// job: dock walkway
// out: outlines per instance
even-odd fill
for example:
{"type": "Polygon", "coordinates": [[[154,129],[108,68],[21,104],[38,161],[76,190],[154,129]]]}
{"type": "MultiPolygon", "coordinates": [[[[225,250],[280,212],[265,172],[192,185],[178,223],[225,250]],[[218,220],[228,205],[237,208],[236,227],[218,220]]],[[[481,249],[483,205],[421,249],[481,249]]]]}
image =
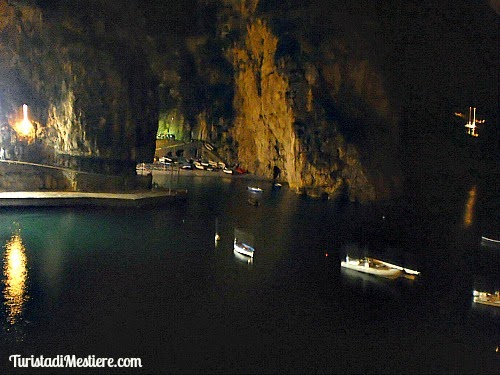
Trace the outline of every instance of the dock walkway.
{"type": "Polygon", "coordinates": [[[73,192],[57,191],[42,191],[0,192],[0,207],[60,207],[83,206],[100,206],[123,207],[131,207],[154,206],[185,199],[188,191],[181,189],[166,189],[164,190],[156,190],[126,193],[73,192]]]}

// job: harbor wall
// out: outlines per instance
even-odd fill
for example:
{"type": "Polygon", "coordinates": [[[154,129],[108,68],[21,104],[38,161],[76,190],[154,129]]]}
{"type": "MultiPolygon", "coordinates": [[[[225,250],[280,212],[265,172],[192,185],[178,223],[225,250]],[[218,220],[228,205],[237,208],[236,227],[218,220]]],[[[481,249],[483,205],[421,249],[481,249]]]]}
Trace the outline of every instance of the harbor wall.
{"type": "Polygon", "coordinates": [[[150,189],[152,184],[152,175],[141,176],[137,175],[107,175],[84,172],[61,168],[18,162],[4,161],[0,163],[0,191],[68,191],[91,192],[127,192],[141,190],[150,189]]]}

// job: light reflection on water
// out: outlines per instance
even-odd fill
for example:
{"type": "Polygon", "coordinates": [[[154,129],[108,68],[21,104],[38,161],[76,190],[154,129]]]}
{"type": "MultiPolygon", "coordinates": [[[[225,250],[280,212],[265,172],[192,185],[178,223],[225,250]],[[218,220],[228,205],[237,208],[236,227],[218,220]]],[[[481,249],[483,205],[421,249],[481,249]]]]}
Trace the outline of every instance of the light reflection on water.
{"type": "Polygon", "coordinates": [[[12,326],[20,321],[25,305],[29,297],[27,291],[28,272],[26,250],[22,241],[20,228],[16,228],[4,247],[3,262],[4,288],[3,292],[4,298],[4,303],[7,323],[12,326]]]}
{"type": "Polygon", "coordinates": [[[465,206],[463,221],[464,227],[468,227],[472,225],[474,220],[474,212],[476,204],[477,198],[477,187],[474,185],[469,191],[467,200],[465,206]]]}
{"type": "MultiPolygon", "coordinates": [[[[320,364],[317,372],[361,372],[370,367],[351,368],[351,364],[365,358],[361,366],[377,362],[373,369],[383,372],[387,369],[380,348],[389,347],[388,353],[402,363],[407,359],[427,370],[425,353],[432,353],[441,341],[454,342],[454,336],[438,337],[429,345],[423,340],[405,339],[420,337],[422,332],[431,337],[436,329],[469,333],[469,323],[477,327],[477,334],[464,344],[465,348],[491,346],[498,336],[491,332],[492,317],[469,305],[472,276],[475,217],[469,227],[464,226],[463,217],[468,189],[463,189],[453,207],[441,199],[440,205],[451,208],[445,217],[427,224],[412,218],[427,219],[427,215],[405,217],[411,210],[389,211],[369,206],[343,205],[304,199],[284,188],[278,192],[265,189],[258,208],[247,203],[247,180],[190,180],[188,202],[182,204],[143,210],[55,210],[9,211],[0,216],[4,229],[13,221],[23,223],[23,242],[18,235],[17,244],[25,259],[24,297],[13,331],[27,320],[31,322],[22,346],[45,355],[62,352],[70,345],[77,354],[94,353],[104,356],[122,357],[129,353],[145,360],[148,372],[199,372],[206,367],[207,372],[275,372],[312,371],[306,364],[320,364]],[[387,280],[340,268],[340,261],[347,253],[352,256],[370,256],[421,271],[423,276],[414,282],[406,280],[387,280]],[[255,236],[256,260],[233,252],[234,228],[245,228],[255,236]],[[266,362],[291,363],[290,367],[267,367],[266,362]],[[265,358],[264,364],[252,366],[248,358],[265,358]],[[346,361],[341,363],[333,353],[345,353],[346,361]],[[214,245],[214,227],[222,238],[214,245]],[[485,344],[472,341],[483,334],[485,344]],[[422,354],[414,359],[410,349],[422,354]],[[463,321],[451,321],[454,316],[463,317],[463,321]],[[26,308],[28,280],[30,299],[26,308]],[[29,258],[29,272],[26,262],[26,250],[29,258]]],[[[443,352],[442,357],[455,358],[454,353],[443,352]]]]}
{"type": "Polygon", "coordinates": [[[235,261],[239,264],[247,265],[249,270],[250,269],[253,267],[253,258],[241,254],[234,250],[233,252],[235,261]]]}

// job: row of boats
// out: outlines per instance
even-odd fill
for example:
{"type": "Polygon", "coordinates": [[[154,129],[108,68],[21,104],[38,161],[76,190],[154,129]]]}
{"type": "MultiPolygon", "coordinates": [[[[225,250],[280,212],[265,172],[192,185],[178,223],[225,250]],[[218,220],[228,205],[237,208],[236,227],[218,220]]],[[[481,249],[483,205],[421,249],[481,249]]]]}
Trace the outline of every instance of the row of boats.
{"type": "MultiPolygon", "coordinates": [[[[402,277],[413,280],[419,276],[421,272],[400,266],[381,260],[369,257],[365,257],[358,259],[350,258],[348,254],[343,262],[341,260],[341,267],[363,273],[388,279],[396,279],[402,277]]],[[[485,292],[473,290],[473,302],[479,304],[497,307],[500,307],[500,292],[496,291],[494,294],[485,292]]],[[[253,260],[255,249],[248,241],[241,240],[235,233],[234,246],[234,252],[242,255],[248,257],[253,260]]],[[[498,246],[498,241],[483,237],[481,242],[486,242],[490,246],[498,246]]],[[[249,186],[248,190],[253,193],[261,193],[263,189],[249,186]]]]}
{"type": "MultiPolygon", "coordinates": [[[[341,267],[352,270],[372,275],[389,279],[394,279],[402,277],[413,279],[420,275],[420,272],[392,264],[387,262],[372,258],[367,257],[360,259],[353,259],[346,255],[346,260],[341,262],[341,267]]],[[[500,307],[500,291],[496,291],[495,293],[488,293],[488,292],[473,290],[473,302],[479,304],[496,307],[500,307]]]]}

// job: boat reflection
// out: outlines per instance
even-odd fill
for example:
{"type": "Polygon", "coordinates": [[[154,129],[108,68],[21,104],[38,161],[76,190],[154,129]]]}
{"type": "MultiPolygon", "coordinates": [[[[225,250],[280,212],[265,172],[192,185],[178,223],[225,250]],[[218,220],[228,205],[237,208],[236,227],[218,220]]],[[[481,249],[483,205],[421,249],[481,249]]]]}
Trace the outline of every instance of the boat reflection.
{"type": "Polygon", "coordinates": [[[396,297],[400,296],[399,290],[394,286],[394,280],[384,278],[380,278],[374,275],[366,274],[350,269],[342,267],[341,272],[344,282],[351,287],[359,288],[365,293],[373,292],[391,296],[396,297]]]}
{"type": "Polygon", "coordinates": [[[245,264],[247,265],[249,269],[253,267],[253,257],[246,256],[242,254],[241,254],[235,250],[233,250],[234,258],[237,263],[241,264],[245,264]]]}
{"type": "Polygon", "coordinates": [[[7,324],[14,325],[20,321],[25,305],[28,299],[27,289],[28,273],[26,252],[25,247],[22,241],[19,228],[17,228],[9,239],[4,247],[5,249],[3,259],[4,288],[3,293],[7,324]]]}

